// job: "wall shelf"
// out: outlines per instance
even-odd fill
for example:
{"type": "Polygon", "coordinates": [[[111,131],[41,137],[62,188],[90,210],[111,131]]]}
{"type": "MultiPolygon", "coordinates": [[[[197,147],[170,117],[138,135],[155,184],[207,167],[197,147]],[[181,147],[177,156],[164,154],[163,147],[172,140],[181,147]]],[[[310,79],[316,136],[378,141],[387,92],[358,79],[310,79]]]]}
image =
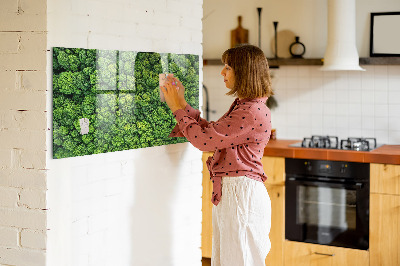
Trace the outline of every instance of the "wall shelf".
{"type": "Polygon", "coordinates": [[[360,64],[363,65],[400,65],[400,57],[369,57],[365,58],[360,58],[360,64]]]}
{"type": "MultiPolygon", "coordinates": [[[[279,58],[277,59],[273,58],[269,58],[268,61],[271,68],[276,68],[280,66],[309,65],[323,65],[323,58],[279,58]]],[[[360,65],[400,65],[400,57],[369,57],[365,58],[359,58],[360,65]]],[[[221,59],[204,59],[203,62],[204,66],[218,65],[222,65],[221,59]]]]}

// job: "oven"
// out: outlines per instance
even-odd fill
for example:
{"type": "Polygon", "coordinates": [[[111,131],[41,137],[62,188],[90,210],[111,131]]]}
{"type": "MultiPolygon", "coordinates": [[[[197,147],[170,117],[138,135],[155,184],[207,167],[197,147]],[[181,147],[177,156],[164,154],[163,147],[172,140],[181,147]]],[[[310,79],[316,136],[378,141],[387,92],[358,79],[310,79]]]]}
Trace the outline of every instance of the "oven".
{"type": "Polygon", "coordinates": [[[287,158],[285,162],[286,176],[285,211],[285,236],[287,240],[367,250],[369,245],[369,164],[364,163],[300,159],[287,158]]]}

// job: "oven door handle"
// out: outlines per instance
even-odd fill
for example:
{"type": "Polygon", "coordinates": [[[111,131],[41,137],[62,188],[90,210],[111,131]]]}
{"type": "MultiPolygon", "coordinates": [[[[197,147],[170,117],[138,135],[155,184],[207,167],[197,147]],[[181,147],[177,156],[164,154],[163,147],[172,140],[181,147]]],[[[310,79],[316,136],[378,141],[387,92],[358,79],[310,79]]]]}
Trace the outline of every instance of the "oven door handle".
{"type": "Polygon", "coordinates": [[[344,182],[326,181],[316,180],[314,181],[306,180],[302,178],[293,177],[289,177],[288,176],[287,181],[292,182],[294,182],[306,185],[314,185],[312,186],[320,185],[329,186],[330,184],[335,185],[343,186],[343,187],[355,189],[360,189],[363,187],[363,183],[361,182],[355,182],[357,183],[351,182],[344,182]]]}

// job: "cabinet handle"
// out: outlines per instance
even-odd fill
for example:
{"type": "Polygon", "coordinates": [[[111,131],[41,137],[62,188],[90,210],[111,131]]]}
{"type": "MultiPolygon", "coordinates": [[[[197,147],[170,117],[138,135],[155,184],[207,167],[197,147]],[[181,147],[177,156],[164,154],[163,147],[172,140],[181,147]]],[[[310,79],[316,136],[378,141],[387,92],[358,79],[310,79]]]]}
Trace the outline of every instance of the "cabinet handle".
{"type": "Polygon", "coordinates": [[[324,253],[314,252],[314,254],[318,255],[331,256],[332,256],[332,257],[336,255],[334,254],[330,254],[324,253]]]}

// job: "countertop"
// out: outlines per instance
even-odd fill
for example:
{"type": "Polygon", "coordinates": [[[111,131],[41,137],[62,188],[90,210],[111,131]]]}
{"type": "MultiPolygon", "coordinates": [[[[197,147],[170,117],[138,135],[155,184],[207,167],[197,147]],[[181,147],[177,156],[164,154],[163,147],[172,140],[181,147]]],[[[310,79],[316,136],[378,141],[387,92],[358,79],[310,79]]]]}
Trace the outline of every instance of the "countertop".
{"type": "Polygon", "coordinates": [[[366,152],[366,151],[339,150],[331,149],[307,148],[295,147],[291,147],[288,145],[302,141],[300,140],[281,140],[270,140],[264,151],[264,156],[271,156],[291,158],[326,160],[373,163],[394,164],[400,165],[400,145],[383,145],[371,151],[366,152]]]}

